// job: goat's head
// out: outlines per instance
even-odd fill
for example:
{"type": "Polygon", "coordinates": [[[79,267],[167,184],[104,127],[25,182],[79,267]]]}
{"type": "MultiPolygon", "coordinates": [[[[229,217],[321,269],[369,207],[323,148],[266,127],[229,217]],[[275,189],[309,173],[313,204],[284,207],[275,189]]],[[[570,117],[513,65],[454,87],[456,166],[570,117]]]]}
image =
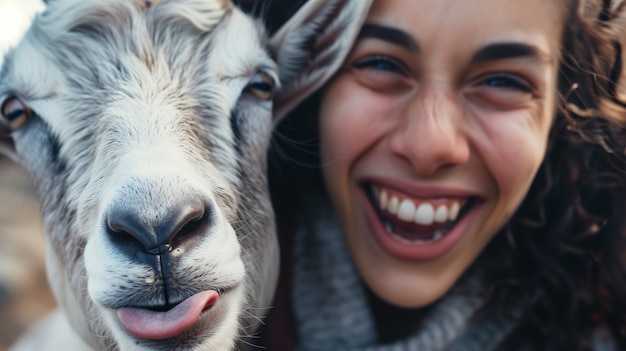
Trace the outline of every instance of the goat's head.
{"type": "Polygon", "coordinates": [[[0,76],[1,114],[0,145],[4,153],[23,165],[30,175],[39,196],[49,243],[47,262],[51,286],[74,327],[93,348],[128,350],[224,350],[233,348],[239,338],[253,332],[259,318],[270,303],[276,281],[278,254],[266,181],[266,151],[274,121],[328,78],[345,57],[366,13],[368,0],[311,0],[271,39],[266,38],[261,26],[226,0],[169,0],[153,1],[125,0],[56,0],[37,18],[20,44],[7,55],[0,76]]]}

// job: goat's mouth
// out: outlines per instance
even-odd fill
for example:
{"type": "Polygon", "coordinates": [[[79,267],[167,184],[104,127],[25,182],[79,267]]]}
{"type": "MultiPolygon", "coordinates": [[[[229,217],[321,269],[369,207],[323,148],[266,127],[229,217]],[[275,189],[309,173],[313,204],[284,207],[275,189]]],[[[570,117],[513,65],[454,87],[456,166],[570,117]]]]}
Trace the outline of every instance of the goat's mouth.
{"type": "Polygon", "coordinates": [[[167,339],[181,335],[198,321],[202,315],[210,309],[216,304],[220,294],[214,290],[207,290],[194,295],[173,306],[168,306],[157,308],[147,308],[125,307],[117,310],[118,317],[122,325],[126,331],[137,338],[155,340],[167,339]]]}

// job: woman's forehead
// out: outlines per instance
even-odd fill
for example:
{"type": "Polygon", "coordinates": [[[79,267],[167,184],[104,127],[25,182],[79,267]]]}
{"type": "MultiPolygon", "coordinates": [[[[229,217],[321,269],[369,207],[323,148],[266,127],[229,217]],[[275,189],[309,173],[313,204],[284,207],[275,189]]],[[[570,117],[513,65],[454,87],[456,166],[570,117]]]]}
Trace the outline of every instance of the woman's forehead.
{"type": "Polygon", "coordinates": [[[378,24],[397,29],[405,33],[424,49],[431,47],[469,48],[473,50],[491,44],[501,42],[519,42],[531,44],[549,53],[560,46],[565,17],[564,0],[471,0],[413,0],[409,2],[402,0],[376,0],[366,22],[378,24]]]}

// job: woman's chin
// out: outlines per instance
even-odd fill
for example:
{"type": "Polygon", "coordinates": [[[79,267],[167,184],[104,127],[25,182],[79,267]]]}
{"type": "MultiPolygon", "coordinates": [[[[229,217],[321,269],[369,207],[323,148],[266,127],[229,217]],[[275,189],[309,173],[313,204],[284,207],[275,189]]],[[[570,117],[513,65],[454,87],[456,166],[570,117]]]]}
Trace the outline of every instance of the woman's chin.
{"type": "Polygon", "coordinates": [[[372,292],[379,298],[389,304],[398,307],[408,309],[415,309],[425,307],[432,304],[443,296],[451,287],[456,282],[453,278],[446,281],[438,280],[440,281],[421,284],[400,284],[391,286],[382,284],[375,282],[368,284],[372,292]]]}

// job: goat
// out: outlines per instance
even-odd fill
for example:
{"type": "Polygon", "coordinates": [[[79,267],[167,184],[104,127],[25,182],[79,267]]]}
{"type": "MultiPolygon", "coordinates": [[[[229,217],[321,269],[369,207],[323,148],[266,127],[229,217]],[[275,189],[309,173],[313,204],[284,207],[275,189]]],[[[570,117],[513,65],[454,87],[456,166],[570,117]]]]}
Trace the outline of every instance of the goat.
{"type": "MultiPolygon", "coordinates": [[[[6,56],[0,75],[0,150],[26,169],[38,195],[47,239],[46,262],[48,278],[63,315],[51,318],[40,330],[56,330],[66,319],[80,339],[72,344],[102,350],[230,350],[244,347],[270,304],[277,278],[278,250],[266,176],[266,154],[275,122],[308,94],[321,86],[341,65],[360,29],[371,0],[310,0],[270,39],[259,22],[227,0],[53,0],[42,14],[37,15],[22,42],[6,56]]],[[[69,344],[54,344],[60,336],[42,332],[32,349],[70,350],[69,344]]]]}

